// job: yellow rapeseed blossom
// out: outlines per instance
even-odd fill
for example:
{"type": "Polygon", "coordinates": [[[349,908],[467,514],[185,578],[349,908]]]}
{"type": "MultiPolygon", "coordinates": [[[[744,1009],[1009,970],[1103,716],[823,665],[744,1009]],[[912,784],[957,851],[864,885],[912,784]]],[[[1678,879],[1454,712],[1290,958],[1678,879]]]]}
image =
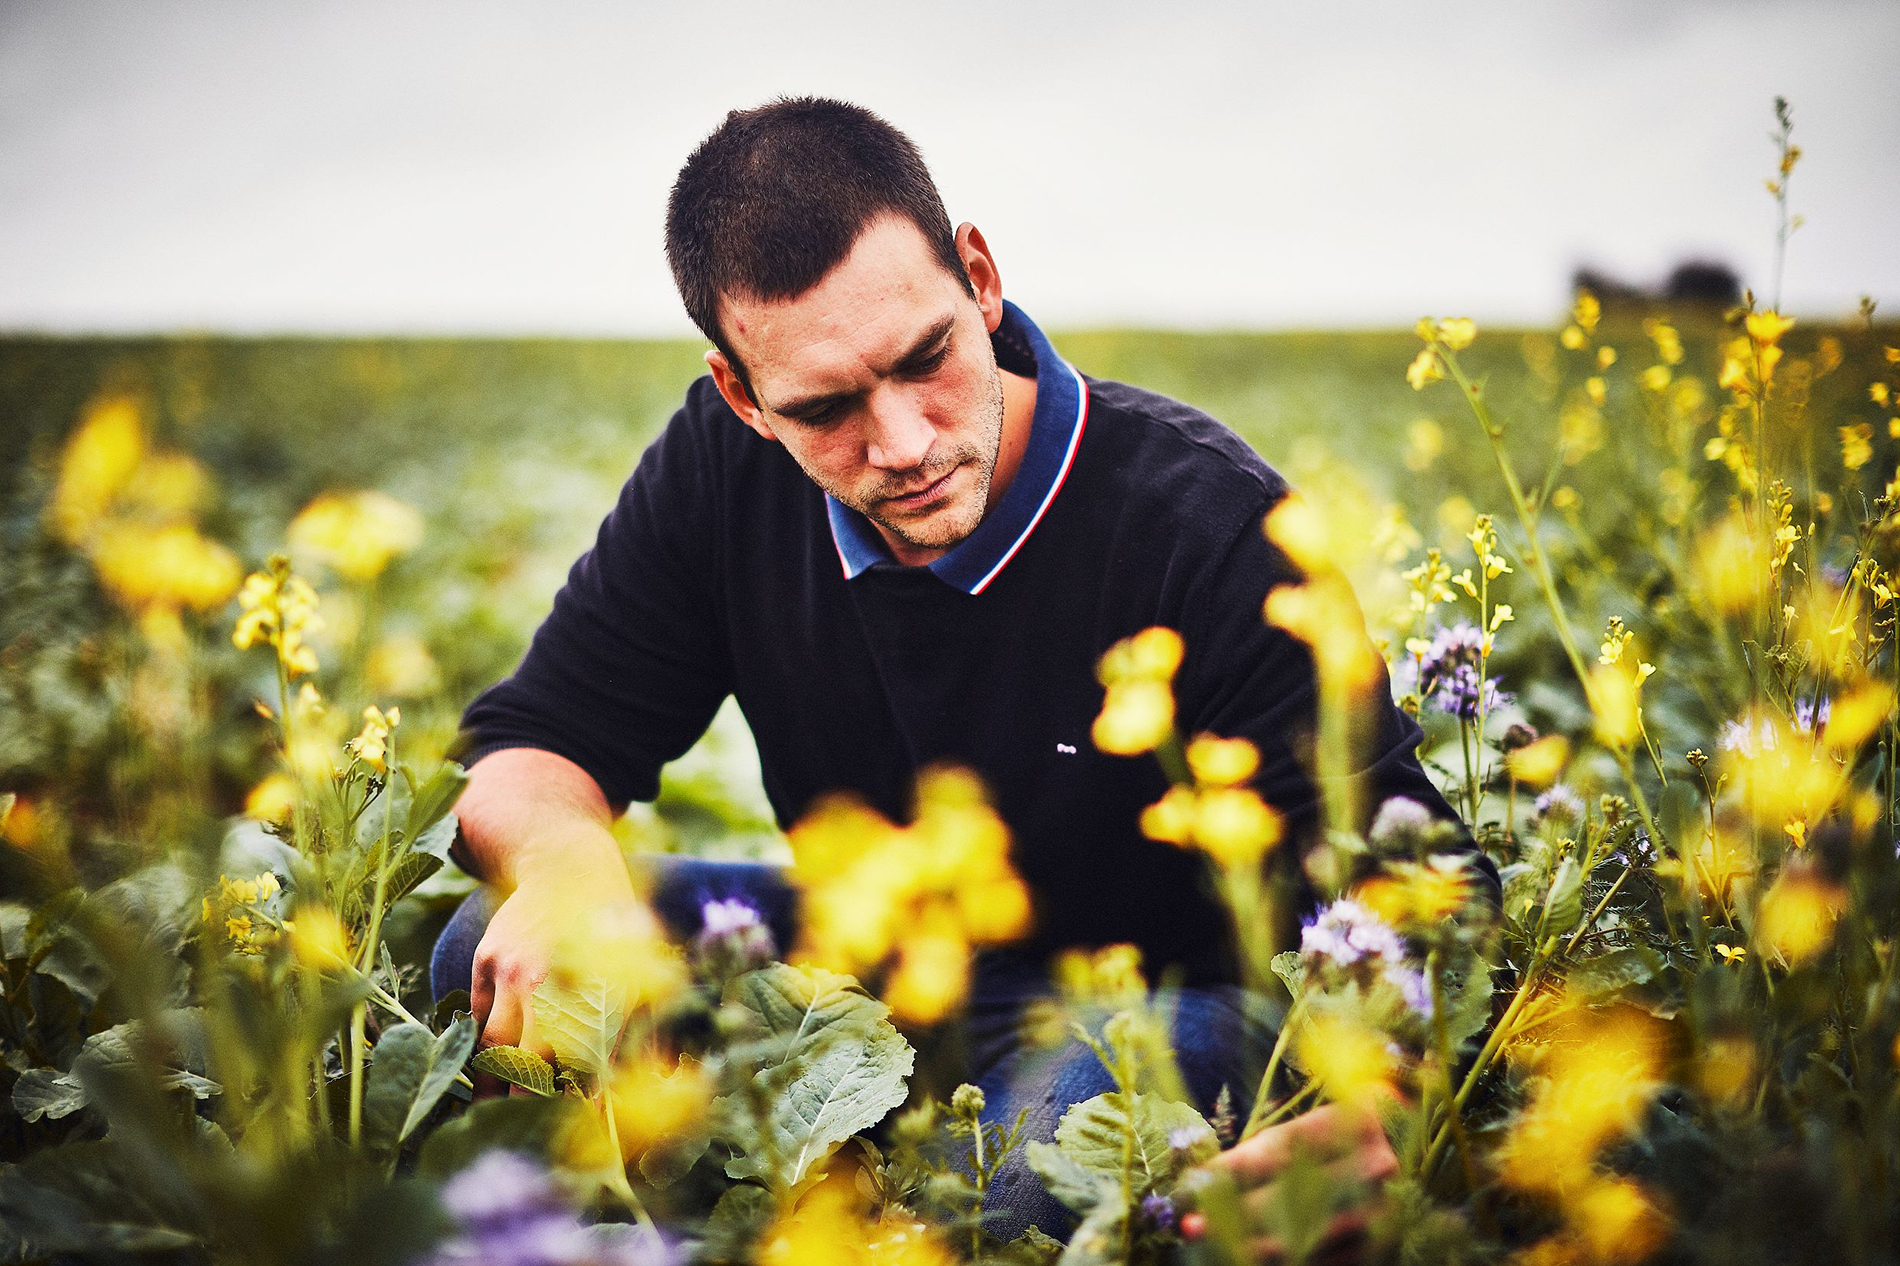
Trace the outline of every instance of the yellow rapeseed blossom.
{"type": "Polygon", "coordinates": [[[848,1184],[828,1179],[795,1206],[784,1210],[759,1241],[755,1255],[761,1266],[953,1266],[958,1260],[925,1225],[894,1207],[888,1216],[876,1220],[858,1207],[856,1191],[848,1184]]]}
{"type": "Polygon", "coordinates": [[[1231,786],[1246,782],[1259,768],[1259,751],[1252,742],[1243,738],[1224,739],[1205,734],[1196,737],[1187,747],[1186,756],[1190,771],[1197,782],[1217,786],[1231,786]]]}
{"type": "Polygon", "coordinates": [[[1330,1101],[1370,1109],[1392,1094],[1397,1070],[1397,1054],[1388,1037],[1380,1030],[1344,1016],[1322,1015],[1309,1018],[1295,1034],[1294,1049],[1299,1065],[1318,1082],[1325,1097],[1330,1101]]]}
{"type": "Polygon", "coordinates": [[[1355,886],[1352,896],[1380,917],[1382,921],[1399,930],[1432,930],[1465,909],[1475,891],[1472,876],[1461,855],[1437,854],[1422,862],[1395,860],[1387,862],[1380,873],[1355,886]]]}
{"type": "Polygon", "coordinates": [[[360,583],[375,579],[395,557],[414,549],[423,536],[423,520],[416,508],[377,490],[348,493],[325,493],[312,500],[292,521],[287,532],[292,550],[327,564],[346,579],[360,583]]]}
{"type": "Polygon", "coordinates": [[[274,773],[267,776],[256,785],[247,796],[244,809],[245,816],[261,822],[280,822],[289,816],[296,802],[297,788],[294,780],[284,773],[274,773]]]}
{"type": "Polygon", "coordinates": [[[1460,351],[1469,347],[1475,339],[1477,331],[1474,322],[1468,318],[1450,318],[1441,320],[1437,323],[1436,334],[1439,341],[1453,351],[1460,351]]]}
{"type": "Polygon", "coordinates": [[[1363,619],[1346,581],[1335,573],[1326,573],[1303,585],[1279,585],[1270,591],[1263,608],[1266,623],[1284,630],[1311,647],[1321,679],[1356,694],[1377,682],[1384,667],[1381,657],[1361,633],[1363,619]]]}
{"type": "Polygon", "coordinates": [[[266,570],[247,577],[238,595],[242,612],[234,627],[232,638],[234,646],[244,650],[260,642],[271,645],[291,676],[315,672],[318,666],[314,652],[304,641],[305,633],[322,625],[317,612],[317,596],[305,580],[291,572],[286,557],[274,554],[266,570]]]}
{"type": "Polygon", "coordinates": [[[1772,310],[1748,313],[1744,323],[1748,336],[1757,344],[1764,347],[1778,344],[1781,338],[1796,323],[1793,318],[1784,316],[1772,310]]]}
{"type": "Polygon", "coordinates": [[[1423,472],[1430,469],[1445,450],[1445,438],[1442,426],[1430,419],[1416,419],[1408,425],[1404,462],[1407,468],[1415,472],[1423,472]]]}
{"type": "Polygon", "coordinates": [[[1594,333],[1601,316],[1602,310],[1600,302],[1594,294],[1587,290],[1579,290],[1572,312],[1572,320],[1586,333],[1594,333]]]}
{"type": "Polygon", "coordinates": [[[91,403],[63,451],[58,480],[47,511],[57,533],[69,544],[78,545],[107,512],[138,469],[146,451],[145,428],[140,403],[126,396],[107,396],[91,403]]]}
{"type": "Polygon", "coordinates": [[[699,1063],[687,1060],[669,1061],[647,1050],[617,1064],[610,1082],[616,1129],[623,1161],[632,1161],[655,1145],[685,1136],[706,1117],[714,1094],[713,1080],[699,1063]]]}
{"type": "Polygon", "coordinates": [[[1684,358],[1684,351],[1678,331],[1668,322],[1659,318],[1646,318],[1643,322],[1644,333],[1655,343],[1659,359],[1665,366],[1679,365],[1684,358]]]}
{"type": "Polygon", "coordinates": [[[1653,392],[1661,393],[1671,384],[1673,374],[1669,366],[1658,364],[1647,368],[1642,372],[1640,379],[1645,388],[1653,392]]]}
{"type": "Polygon", "coordinates": [[[1032,913],[1028,892],[1009,861],[1009,834],[973,774],[942,767],[927,770],[919,779],[917,815],[910,827],[898,826],[850,797],[823,798],[788,834],[795,859],[790,876],[803,894],[803,940],[798,957],[833,970],[863,973],[896,956],[887,1001],[901,1020],[914,1024],[933,1023],[963,998],[971,948],[1013,940],[1027,931],[1032,913]]]}
{"type": "Polygon", "coordinates": [[[1098,676],[1106,688],[1103,706],[1092,727],[1092,738],[1099,750],[1118,755],[1136,755],[1152,750],[1173,735],[1174,707],[1171,683],[1185,652],[1180,636],[1169,628],[1152,627],[1117,642],[1106,651],[1098,664],[1098,676]]]}
{"type": "Polygon", "coordinates": [[[400,723],[400,707],[391,707],[386,714],[373,705],[365,707],[363,714],[364,725],[360,734],[345,745],[359,759],[380,770],[384,765],[389,735],[400,723]]]}
{"type": "Polygon", "coordinates": [[[324,906],[312,905],[300,908],[292,919],[286,921],[284,927],[292,953],[300,964],[313,971],[324,972],[348,966],[352,957],[349,934],[333,912],[324,906]]]}
{"type": "Polygon", "coordinates": [[[1560,335],[1560,341],[1563,347],[1572,351],[1581,350],[1587,343],[1587,337],[1584,331],[1578,326],[1573,323],[1565,326],[1560,335]]]}
{"type": "Polygon", "coordinates": [[[137,468],[135,477],[124,490],[120,500],[129,508],[143,516],[166,520],[189,517],[202,505],[210,489],[210,478],[202,465],[188,455],[168,452],[150,452],[137,468]]]}
{"type": "Polygon", "coordinates": [[[1597,365],[1600,371],[1609,369],[1617,361],[1617,353],[1614,347],[1607,345],[1603,345],[1598,348],[1597,355],[1597,365]]]}
{"type": "Polygon", "coordinates": [[[237,590],[242,572],[238,559],[224,546],[201,535],[193,525],[181,522],[154,529],[129,521],[113,521],[100,528],[91,552],[101,580],[122,605],[133,611],[191,609],[206,613],[223,606],[237,590]]]}
{"type": "Polygon", "coordinates": [[[1843,465],[1848,472],[1858,470],[1872,459],[1872,444],[1873,429],[1870,423],[1860,422],[1852,425],[1839,427],[1843,465]]]}
{"type": "Polygon", "coordinates": [[[365,669],[370,689],[377,695],[410,698],[424,695],[436,689],[440,683],[440,671],[424,640],[412,634],[398,633],[383,638],[374,646],[366,660],[365,669]]]}
{"type": "Polygon", "coordinates": [[[1581,1190],[1596,1178],[1596,1159],[1601,1150],[1635,1130],[1665,1071],[1666,1030],[1660,1022],[1635,1008],[1620,1006],[1605,1012],[1586,1012],[1564,1024],[1541,1046],[1524,1051],[1524,1058],[1535,1060],[1531,1100],[1515,1121],[1498,1155],[1500,1179],[1515,1189],[1561,1197],[1581,1190]]]}
{"type": "Polygon", "coordinates": [[[1550,734],[1539,738],[1526,746],[1505,753],[1506,768],[1512,777],[1533,787],[1540,788],[1550,785],[1561,773],[1568,761],[1570,753],[1570,742],[1563,734],[1550,734]]]}
{"type": "Polygon", "coordinates": [[[1420,351],[1408,367],[1405,374],[1406,380],[1414,390],[1421,390],[1431,383],[1442,380],[1445,375],[1443,365],[1436,351],[1428,346],[1420,351]]]}
{"type": "Polygon", "coordinates": [[[1835,926],[1846,905],[1846,892],[1808,871],[1789,866],[1762,897],[1754,934],[1759,944],[1790,966],[1799,966],[1820,954],[1832,943],[1835,926]]]}

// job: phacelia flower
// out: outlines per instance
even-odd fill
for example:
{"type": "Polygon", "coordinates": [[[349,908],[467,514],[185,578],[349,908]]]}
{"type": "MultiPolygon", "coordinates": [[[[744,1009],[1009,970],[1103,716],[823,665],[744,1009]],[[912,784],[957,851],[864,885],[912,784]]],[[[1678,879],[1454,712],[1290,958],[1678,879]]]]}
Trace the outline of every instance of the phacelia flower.
{"type": "Polygon", "coordinates": [[[1582,821],[1586,809],[1579,795],[1565,784],[1557,783],[1539,795],[1534,802],[1534,814],[1538,825],[1572,826],[1582,821]]]}
{"type": "Polygon", "coordinates": [[[1144,1197],[1141,1206],[1142,1215],[1156,1230],[1165,1231],[1172,1230],[1176,1223],[1176,1212],[1172,1199],[1157,1192],[1144,1197]]]}
{"type": "Polygon", "coordinates": [[[1489,712],[1510,701],[1510,696],[1498,688],[1497,679],[1481,676],[1485,636],[1475,625],[1465,622],[1450,628],[1441,628],[1418,659],[1419,691],[1445,712],[1463,719],[1475,720],[1481,711],[1489,712]]]}
{"type": "Polygon", "coordinates": [[[460,1233],[439,1246],[424,1266],[462,1266],[479,1262],[487,1266],[668,1266],[679,1258],[674,1250],[650,1233],[623,1226],[588,1227],[561,1199],[550,1173],[517,1152],[490,1151],[449,1181],[441,1191],[442,1206],[460,1223],[460,1233]]]}

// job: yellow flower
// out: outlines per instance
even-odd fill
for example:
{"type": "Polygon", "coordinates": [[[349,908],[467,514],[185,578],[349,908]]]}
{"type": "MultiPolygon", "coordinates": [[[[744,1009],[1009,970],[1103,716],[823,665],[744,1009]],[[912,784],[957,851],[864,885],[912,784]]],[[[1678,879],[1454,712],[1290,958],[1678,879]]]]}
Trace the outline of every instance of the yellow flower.
{"type": "Polygon", "coordinates": [[[971,967],[971,949],[950,920],[939,920],[935,926],[908,934],[900,942],[897,961],[883,995],[899,1023],[913,1026],[933,1026],[951,1012],[967,994],[971,967]]]}
{"type": "Polygon", "coordinates": [[[1585,381],[1585,392],[1594,406],[1601,408],[1604,404],[1607,397],[1607,386],[1605,380],[1600,376],[1592,376],[1585,381]]]}
{"type": "Polygon", "coordinates": [[[1795,323],[1793,318],[1784,317],[1772,310],[1749,313],[1745,319],[1745,328],[1750,338],[1758,345],[1764,347],[1776,345],[1782,337],[1795,323]]]}
{"type": "Polygon", "coordinates": [[[1166,740],[1173,732],[1174,704],[1172,693],[1165,681],[1135,679],[1112,684],[1106,692],[1102,710],[1092,726],[1092,740],[1101,751],[1118,755],[1135,755],[1150,751],[1166,740]]]}
{"type": "Polygon", "coordinates": [[[1579,290],[1572,314],[1573,320],[1586,332],[1594,333],[1601,315],[1601,304],[1595,295],[1587,290],[1579,290]]]}
{"type": "Polygon", "coordinates": [[[422,515],[408,504],[377,490],[351,493],[325,493],[312,500],[291,522],[288,533],[292,549],[328,564],[344,578],[361,583],[377,577],[395,557],[414,549],[423,535],[422,515]]]}
{"type": "Polygon", "coordinates": [[[1555,781],[1568,761],[1570,750],[1569,740],[1561,734],[1551,734],[1542,737],[1527,745],[1506,754],[1505,761],[1511,776],[1534,787],[1544,787],[1555,781]]]}
{"type": "Polygon", "coordinates": [[[1869,385],[1869,398],[1873,403],[1884,406],[1888,402],[1890,393],[1888,384],[1884,382],[1875,382],[1869,385]]]}
{"type": "Polygon", "coordinates": [[[372,704],[363,711],[364,725],[360,734],[345,745],[355,756],[378,769],[383,769],[389,735],[400,723],[400,707],[391,707],[386,714],[372,704]]]}
{"type": "Polygon", "coordinates": [[[1384,662],[1359,630],[1363,627],[1361,614],[1345,580],[1333,572],[1304,585],[1278,585],[1269,592],[1263,610],[1267,623],[1285,630],[1310,646],[1322,681],[1354,693],[1366,689],[1379,680],[1384,662]]]}
{"type": "Polygon", "coordinates": [[[330,910],[324,906],[312,905],[299,909],[294,919],[286,921],[285,928],[292,953],[301,964],[314,971],[322,972],[349,965],[351,952],[347,930],[330,910]]]}
{"type": "Polygon", "coordinates": [[[1098,668],[1098,677],[1104,685],[1114,685],[1124,681],[1170,681],[1182,661],[1185,644],[1174,630],[1159,626],[1149,628],[1117,642],[1104,653],[1098,668]]]}
{"type": "Polygon", "coordinates": [[[49,515],[57,532],[69,544],[78,544],[109,508],[137,471],[145,452],[144,422],[139,402],[126,397],[113,396],[97,399],[88,406],[81,424],[68,441],[63,454],[58,481],[49,506],[49,515]]]}
{"type": "Polygon", "coordinates": [[[1406,371],[1405,378],[1414,390],[1421,390],[1429,384],[1443,379],[1445,375],[1442,364],[1436,352],[1429,346],[1419,352],[1406,371]]]}
{"type": "Polygon", "coordinates": [[[1797,819],[1785,823],[1784,830],[1796,850],[1805,849],[1807,841],[1807,829],[1805,821],[1797,819]]]}
{"type": "Polygon", "coordinates": [[[1678,331],[1666,321],[1656,318],[1647,318],[1643,323],[1644,332],[1654,342],[1659,357],[1664,365],[1672,366],[1682,363],[1684,352],[1678,331]]]}
{"type": "Polygon", "coordinates": [[[435,659],[422,639],[411,634],[397,633],[381,639],[369,654],[365,667],[371,690],[378,695],[411,698],[429,693],[439,686],[440,675],[435,659]]]}
{"type": "Polygon", "coordinates": [[[1608,345],[1598,347],[1597,358],[1597,363],[1599,370],[1607,370],[1617,361],[1617,354],[1614,348],[1608,345]]]}
{"type": "Polygon", "coordinates": [[[1845,905],[1845,892],[1806,871],[1785,869],[1762,899],[1755,930],[1757,940],[1786,963],[1797,966],[1817,956],[1832,943],[1835,925],[1845,905]]]}
{"type": "Polygon", "coordinates": [[[1853,425],[1838,428],[1841,441],[1843,466],[1849,471],[1857,470],[1872,459],[1871,441],[1873,432],[1871,423],[1861,422],[1853,425]]]}
{"type": "Polygon", "coordinates": [[[1259,751],[1252,742],[1243,738],[1224,739],[1201,734],[1188,745],[1186,755],[1189,768],[1197,782],[1219,786],[1231,786],[1245,782],[1253,776],[1259,765],[1259,751]]]}
{"type": "Polygon", "coordinates": [[[1445,448],[1444,432],[1437,422],[1430,419],[1418,419],[1409,424],[1404,461],[1407,468],[1415,472],[1422,472],[1431,468],[1445,448]]]}
{"type": "Polygon", "coordinates": [[[1299,1065],[1317,1079],[1325,1096],[1334,1102],[1370,1108],[1390,1093],[1396,1070],[1396,1056],[1386,1036],[1375,1028],[1341,1016],[1325,1015],[1312,1018],[1300,1027],[1293,1042],[1299,1065]]]}
{"type": "Polygon", "coordinates": [[[1453,318],[1438,321],[1436,331],[1438,340],[1451,350],[1458,351],[1464,350],[1472,344],[1477,333],[1475,324],[1470,318],[1453,318]]]}
{"type": "Polygon", "coordinates": [[[1573,351],[1580,350],[1587,344],[1587,337],[1584,331],[1576,325],[1572,324],[1564,327],[1559,337],[1563,347],[1573,351]]]}
{"type": "Polygon", "coordinates": [[[1649,390],[1659,393],[1666,389],[1672,381],[1672,372],[1668,365],[1658,364],[1645,369],[1641,376],[1642,383],[1649,390]]]}
{"type": "Polygon", "coordinates": [[[683,1059],[674,1064],[651,1052],[644,1052],[616,1066],[610,1082],[616,1132],[624,1161],[633,1161],[655,1145],[686,1136],[704,1119],[713,1099],[713,1081],[700,1064],[683,1059]]]}
{"type": "Polygon", "coordinates": [[[232,640],[237,649],[246,649],[260,642],[272,645],[291,676],[313,673],[318,665],[313,651],[303,641],[306,632],[322,626],[316,611],[318,598],[307,582],[292,572],[284,555],[272,555],[266,570],[247,577],[237,596],[242,612],[233,629],[232,640]]]}
{"type": "Polygon", "coordinates": [[[237,557],[217,542],[206,539],[189,523],[177,523],[153,530],[127,522],[113,522],[102,528],[93,547],[93,558],[102,582],[121,604],[132,610],[191,608],[206,613],[224,605],[238,588],[241,570],[237,557]]]}

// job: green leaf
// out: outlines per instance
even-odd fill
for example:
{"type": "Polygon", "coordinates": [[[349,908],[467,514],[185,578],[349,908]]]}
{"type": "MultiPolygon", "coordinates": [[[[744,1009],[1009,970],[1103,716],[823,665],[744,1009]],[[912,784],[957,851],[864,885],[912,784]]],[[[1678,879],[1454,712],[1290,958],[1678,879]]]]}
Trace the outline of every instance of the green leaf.
{"type": "Polygon", "coordinates": [[[1468,1039],[1483,1031],[1491,1020],[1493,985],[1489,966],[1476,951],[1466,945],[1442,970],[1443,1003],[1448,1040],[1454,1052],[1468,1039]]]}
{"type": "Polygon", "coordinates": [[[1647,983],[1661,972],[1663,964],[1659,955],[1647,946],[1633,945],[1605,953],[1573,967],[1567,975],[1566,982],[1571,992],[1582,999],[1596,999],[1647,983]]]}
{"type": "Polygon", "coordinates": [[[1304,988],[1305,970],[1301,953],[1297,951],[1284,951],[1273,956],[1269,964],[1272,971],[1284,982],[1293,998],[1299,998],[1304,988]]]}
{"type": "Polygon", "coordinates": [[[564,1068],[597,1080],[611,1068],[626,1017],[625,985],[604,975],[577,979],[556,974],[546,978],[532,991],[531,1000],[536,1029],[564,1068]]]}
{"type": "Polygon", "coordinates": [[[140,1156],[109,1139],[64,1145],[32,1154],[18,1164],[0,1166],[0,1226],[28,1248],[24,1260],[74,1254],[76,1260],[117,1260],[120,1254],[189,1249],[202,1244],[190,1211],[166,1200],[167,1183],[154,1183],[140,1156]]]}
{"type": "Polygon", "coordinates": [[[1211,1127],[1192,1106],[1149,1094],[1133,1093],[1132,1130],[1122,1094],[1113,1091],[1072,1106],[1056,1128],[1056,1144],[1082,1169],[1113,1182],[1120,1191],[1125,1143],[1132,1134],[1134,1144],[1132,1160],[1136,1199],[1156,1190],[1166,1194],[1183,1171],[1216,1155],[1220,1148],[1211,1127]],[[1175,1146],[1177,1136],[1184,1145],[1175,1146]]]}
{"type": "Polygon", "coordinates": [[[1545,936],[1563,935],[1571,931],[1581,919],[1583,873],[1575,858],[1566,857],[1559,865],[1552,877],[1545,903],[1546,913],[1542,931],[1545,936]]]}
{"type": "MultiPolygon", "coordinates": [[[[412,851],[401,858],[392,868],[385,882],[385,906],[391,906],[441,869],[444,863],[442,859],[429,852],[412,851]]],[[[374,875],[370,879],[370,891],[366,895],[373,899],[374,875]]]]}
{"type": "Polygon", "coordinates": [[[527,1089],[541,1096],[552,1096],[556,1094],[553,1068],[537,1054],[512,1045],[492,1045],[477,1052],[470,1066],[475,1071],[493,1075],[513,1085],[527,1089]]]}
{"type": "Polygon", "coordinates": [[[455,762],[445,762],[411,794],[404,825],[405,836],[415,848],[432,853],[436,852],[435,844],[442,833],[437,828],[445,822],[448,826],[447,837],[440,841],[443,854],[454,836],[455,822],[450,811],[468,784],[469,778],[466,770],[455,762]]]}
{"type": "Polygon", "coordinates": [[[579,1100],[565,1097],[550,1098],[514,1096],[481,1100],[431,1133],[423,1145],[418,1160],[419,1172],[430,1179],[444,1180],[492,1149],[508,1149],[545,1159],[552,1139],[564,1128],[572,1113],[586,1109],[579,1100]]]}
{"type": "Polygon", "coordinates": [[[714,1206],[705,1224],[701,1259],[721,1262],[750,1260],[755,1244],[777,1213],[778,1203],[770,1193],[756,1185],[741,1183],[726,1190],[714,1206]]]}
{"type": "Polygon", "coordinates": [[[1117,1199],[1098,1204],[1076,1229],[1058,1262],[1058,1266],[1123,1266],[1122,1240],[1128,1208],[1117,1199]]]}
{"type": "Polygon", "coordinates": [[[1040,1178],[1051,1195],[1079,1214],[1086,1214],[1102,1201],[1119,1195],[1119,1181],[1113,1182],[1081,1165],[1056,1144],[1032,1141],[1026,1145],[1026,1159],[1029,1166],[1040,1178]]]}
{"type": "Polygon", "coordinates": [[[735,1151],[725,1170],[734,1179],[755,1179],[782,1196],[794,1196],[822,1174],[823,1162],[854,1134],[872,1127],[905,1099],[915,1051],[887,1019],[888,1008],[862,991],[852,976],[775,964],[738,978],[728,990],[729,999],[752,1013],[771,1041],[771,1054],[752,1075],[750,1087],[721,1097],[714,1105],[715,1135],[735,1151]],[[766,1105],[766,1120],[755,1117],[757,1104],[766,1105]]]}
{"type": "Polygon", "coordinates": [[[388,1156],[419,1126],[440,1099],[466,1061],[477,1035],[472,1019],[462,1019],[438,1037],[421,1024],[408,1022],[387,1029],[376,1044],[364,1099],[364,1139],[373,1153],[388,1156]]]}
{"type": "Polygon", "coordinates": [[[27,952],[27,930],[32,917],[32,909],[16,902],[0,903],[0,957],[9,962],[25,959],[27,952]]]}
{"type": "Polygon", "coordinates": [[[22,1073],[13,1087],[12,1104],[15,1111],[28,1123],[36,1122],[43,1118],[60,1119],[84,1107],[87,1099],[83,1088],[73,1079],[53,1068],[34,1068],[22,1073]]]}

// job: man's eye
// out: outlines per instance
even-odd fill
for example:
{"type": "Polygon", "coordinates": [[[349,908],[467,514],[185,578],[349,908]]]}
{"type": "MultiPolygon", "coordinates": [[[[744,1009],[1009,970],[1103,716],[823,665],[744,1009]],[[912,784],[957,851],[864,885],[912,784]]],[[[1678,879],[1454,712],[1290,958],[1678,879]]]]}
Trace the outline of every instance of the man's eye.
{"type": "Polygon", "coordinates": [[[915,376],[921,376],[933,372],[943,364],[949,352],[949,346],[947,342],[943,347],[923,359],[913,362],[906,367],[906,373],[915,376]]]}
{"type": "Polygon", "coordinates": [[[839,404],[831,404],[815,412],[802,415],[797,420],[809,426],[822,426],[834,421],[843,414],[843,406],[839,404]]]}

